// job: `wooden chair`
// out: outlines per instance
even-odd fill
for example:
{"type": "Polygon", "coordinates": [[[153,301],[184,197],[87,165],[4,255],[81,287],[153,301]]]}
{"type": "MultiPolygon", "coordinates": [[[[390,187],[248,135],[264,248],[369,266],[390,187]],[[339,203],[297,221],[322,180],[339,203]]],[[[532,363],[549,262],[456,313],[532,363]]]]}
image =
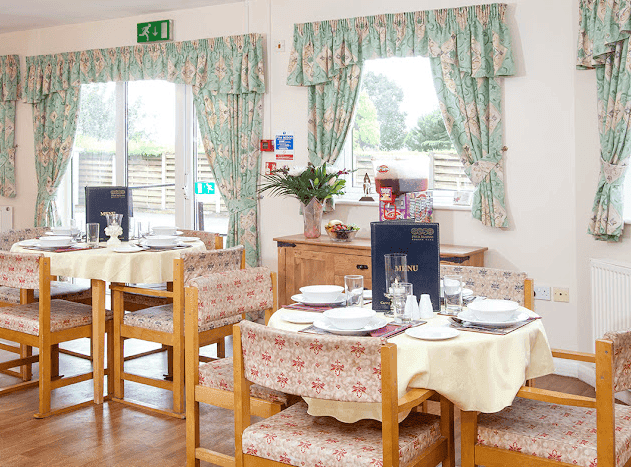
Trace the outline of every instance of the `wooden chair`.
{"type": "MultiPolygon", "coordinates": [[[[174,272],[173,291],[143,289],[142,293],[171,298],[173,303],[148,308],[125,314],[125,292],[132,292],[136,289],[120,284],[111,284],[112,304],[114,315],[114,400],[136,407],[148,409],[180,418],[185,418],[184,403],[184,288],[194,277],[207,275],[220,271],[240,270],[244,260],[244,246],[200,252],[181,253],[181,259],[174,259],[174,272]],[[173,381],[167,381],[124,372],[124,339],[133,338],[158,343],[169,348],[169,374],[173,381]],[[165,409],[124,398],[124,380],[148,385],[174,392],[172,409],[165,409]]],[[[204,332],[200,338],[203,346],[217,342],[222,350],[224,337],[231,334],[231,325],[242,319],[240,315],[205,323],[201,328],[204,332]]]]}
{"type": "Polygon", "coordinates": [[[235,392],[235,441],[237,466],[330,465],[437,466],[440,462],[445,467],[454,467],[453,424],[453,404],[444,398],[440,398],[441,416],[412,411],[400,424],[399,416],[437,394],[432,390],[412,389],[399,399],[397,381],[397,347],[378,338],[312,335],[275,329],[244,321],[234,326],[235,392]],[[300,402],[259,423],[251,424],[250,393],[249,388],[252,383],[304,397],[351,402],[381,403],[381,421],[363,420],[350,424],[340,422],[330,417],[315,417],[308,415],[306,403],[300,402]]]}
{"type": "MultiPolygon", "coordinates": [[[[40,254],[12,253],[0,250],[0,285],[10,287],[20,288],[24,304],[0,307],[0,339],[10,341],[30,348],[37,347],[40,355],[24,355],[16,359],[0,363],[0,371],[39,362],[39,381],[26,381],[0,389],[0,395],[35,386],[39,386],[39,410],[35,417],[40,418],[69,411],[92,404],[92,400],[68,407],[51,409],[51,393],[55,389],[92,379],[92,372],[68,377],[58,377],[57,344],[85,337],[90,338],[92,334],[92,310],[89,305],[51,298],[50,258],[46,258],[40,254]],[[33,297],[35,288],[39,290],[39,301],[35,303],[33,297]]],[[[108,344],[111,344],[111,328],[109,323],[105,326],[108,331],[108,344]]],[[[108,353],[108,368],[111,368],[111,353],[108,353]]]]}
{"type": "Polygon", "coordinates": [[[595,354],[553,350],[554,357],[593,363],[596,365],[596,398],[592,398],[523,386],[511,406],[495,414],[478,414],[474,412],[461,412],[462,429],[462,467],[481,465],[491,467],[524,465],[529,467],[546,466],[622,467],[631,465],[631,407],[615,403],[614,393],[631,388],[631,331],[606,333],[603,339],[597,340],[595,354]]]}
{"type": "Polygon", "coordinates": [[[504,299],[516,301],[522,306],[534,311],[534,293],[533,280],[528,278],[526,273],[492,268],[467,266],[460,266],[440,264],[440,273],[441,277],[445,275],[461,275],[465,287],[472,289],[476,295],[485,296],[492,299],[504,299]]]}
{"type": "MultiPolygon", "coordinates": [[[[185,319],[186,361],[187,453],[188,465],[199,465],[199,459],[222,465],[234,465],[234,457],[225,455],[200,446],[200,436],[199,403],[205,403],[234,411],[234,394],[233,363],[232,358],[224,358],[200,365],[199,350],[203,334],[198,333],[199,323],[222,314],[238,316],[246,310],[253,311],[264,309],[266,324],[277,307],[277,276],[266,268],[253,268],[242,271],[234,271],[196,279],[186,289],[185,319]],[[215,291],[219,285],[228,292],[217,295],[215,291]]],[[[256,385],[251,386],[252,405],[252,414],[265,418],[276,414],[298,400],[282,392],[256,385]]]]}

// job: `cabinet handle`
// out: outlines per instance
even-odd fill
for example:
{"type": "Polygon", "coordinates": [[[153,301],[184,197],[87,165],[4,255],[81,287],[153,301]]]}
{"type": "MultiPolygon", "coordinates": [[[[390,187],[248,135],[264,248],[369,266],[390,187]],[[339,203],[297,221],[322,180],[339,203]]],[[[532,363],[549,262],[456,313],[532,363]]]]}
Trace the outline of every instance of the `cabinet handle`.
{"type": "Polygon", "coordinates": [[[362,264],[355,266],[358,268],[356,269],[362,270],[366,270],[368,269],[368,265],[363,265],[362,264]]]}

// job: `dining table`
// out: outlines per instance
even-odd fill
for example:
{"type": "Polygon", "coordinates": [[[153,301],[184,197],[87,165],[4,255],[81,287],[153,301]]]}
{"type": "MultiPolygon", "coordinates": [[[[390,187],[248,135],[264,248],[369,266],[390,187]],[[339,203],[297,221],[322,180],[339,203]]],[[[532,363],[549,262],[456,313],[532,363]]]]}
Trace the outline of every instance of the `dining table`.
{"type": "MultiPolygon", "coordinates": [[[[404,332],[386,339],[397,346],[397,369],[399,398],[410,388],[423,388],[435,390],[451,401],[462,410],[490,413],[497,412],[510,405],[521,386],[528,380],[552,373],[554,369],[552,354],[542,321],[535,313],[520,306],[519,313],[526,313],[529,318],[526,324],[502,336],[473,330],[459,330],[453,338],[434,340],[426,340],[412,337],[404,332]]],[[[308,413],[315,416],[331,416],[343,422],[353,423],[361,419],[381,420],[381,405],[377,403],[361,403],[332,401],[316,399],[305,399],[309,407],[308,413]]],[[[292,323],[291,315],[301,311],[283,308],[272,315],[268,325],[275,328],[296,331],[304,330],[311,325],[292,323]]],[[[425,321],[424,327],[450,327],[450,317],[434,313],[434,317],[425,321]]]]}
{"type": "MultiPolygon", "coordinates": [[[[106,242],[101,242],[97,248],[87,248],[87,245],[79,243],[70,248],[55,251],[35,250],[27,241],[13,244],[11,252],[40,253],[51,259],[51,275],[91,280],[92,294],[92,361],[93,367],[94,401],[97,405],[104,402],[104,385],[105,331],[106,311],[105,307],[106,283],[154,284],[173,281],[173,260],[179,258],[182,252],[201,251],[207,249],[202,241],[192,238],[180,246],[169,249],[144,249],[128,248],[134,243],[124,242],[116,246],[108,246],[106,242]]],[[[138,292],[142,294],[143,288],[138,286],[138,292]]]]}

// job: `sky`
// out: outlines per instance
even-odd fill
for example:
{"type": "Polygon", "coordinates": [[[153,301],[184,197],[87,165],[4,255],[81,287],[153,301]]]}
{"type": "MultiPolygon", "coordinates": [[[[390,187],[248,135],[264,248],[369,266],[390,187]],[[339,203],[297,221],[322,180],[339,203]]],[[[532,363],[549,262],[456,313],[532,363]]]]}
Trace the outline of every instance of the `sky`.
{"type": "Polygon", "coordinates": [[[407,113],[406,124],[409,129],[415,126],[420,116],[429,113],[438,108],[438,101],[434,88],[430,67],[429,58],[421,57],[408,57],[404,58],[394,58],[370,60],[365,62],[363,72],[372,71],[376,74],[382,74],[394,81],[403,89],[405,97],[403,102],[400,106],[401,110],[407,113]]]}

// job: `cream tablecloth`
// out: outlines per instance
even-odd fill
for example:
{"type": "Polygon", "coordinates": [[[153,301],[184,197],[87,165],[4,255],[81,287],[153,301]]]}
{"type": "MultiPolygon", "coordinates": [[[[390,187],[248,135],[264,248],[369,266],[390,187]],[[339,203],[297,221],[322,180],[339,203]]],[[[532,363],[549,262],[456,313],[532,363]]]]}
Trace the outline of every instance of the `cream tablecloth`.
{"type": "MultiPolygon", "coordinates": [[[[399,396],[403,395],[408,387],[433,389],[446,397],[462,410],[491,413],[499,411],[511,404],[517,392],[527,379],[539,377],[554,372],[554,365],[546,334],[541,320],[537,320],[504,336],[463,331],[455,338],[439,341],[420,340],[401,334],[388,340],[397,345],[397,355],[399,396]]],[[[337,402],[308,399],[310,415],[330,415],[341,421],[351,423],[363,418],[381,419],[380,404],[337,402]]],[[[272,316],[268,326],[295,331],[302,329],[307,325],[293,324],[283,320],[283,315],[295,311],[282,308],[272,316]]],[[[449,322],[447,317],[438,315],[423,326],[445,326],[449,322]]],[[[523,308],[527,313],[535,314],[523,308]]]]}
{"type": "MultiPolygon", "coordinates": [[[[116,252],[109,248],[104,248],[57,253],[49,252],[41,252],[51,258],[51,275],[88,279],[95,279],[110,282],[133,283],[157,283],[173,281],[173,260],[180,257],[180,253],[194,251],[205,251],[205,244],[201,241],[191,242],[191,247],[173,250],[161,251],[148,251],[129,253],[122,253],[116,252]]],[[[11,247],[11,252],[20,252],[37,253],[38,251],[22,248],[16,244],[11,247]]],[[[122,245],[126,245],[125,241],[122,245]]]]}

